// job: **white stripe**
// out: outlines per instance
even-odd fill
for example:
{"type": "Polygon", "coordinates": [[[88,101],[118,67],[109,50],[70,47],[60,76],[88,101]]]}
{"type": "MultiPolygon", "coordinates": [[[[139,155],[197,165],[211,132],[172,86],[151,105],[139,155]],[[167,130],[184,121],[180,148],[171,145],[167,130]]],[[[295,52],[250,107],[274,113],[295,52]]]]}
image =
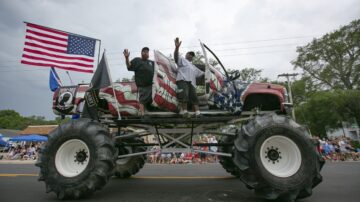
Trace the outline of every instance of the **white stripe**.
{"type": "Polygon", "coordinates": [[[66,68],[75,68],[83,70],[93,70],[93,68],[91,67],[84,67],[76,65],[72,65],[62,64],[54,62],[43,61],[39,60],[35,60],[26,58],[22,58],[22,61],[25,61],[34,63],[38,63],[47,65],[51,66],[53,65],[66,68]]]}
{"type": "Polygon", "coordinates": [[[92,60],[95,58],[89,56],[83,55],[73,55],[65,53],[61,53],[52,51],[37,47],[29,46],[30,45],[25,45],[25,48],[32,49],[30,50],[35,50],[45,52],[52,54],[55,54],[60,56],[73,57],[79,57],[92,60]]]}
{"type": "MultiPolygon", "coordinates": [[[[118,103],[120,108],[120,112],[126,112],[132,115],[136,115],[138,113],[138,109],[133,106],[120,103],[118,103]]],[[[116,109],[117,104],[116,100],[115,100],[113,95],[106,93],[100,92],[99,95],[99,97],[105,99],[109,102],[110,102],[112,106],[116,109]]]]}
{"type": "Polygon", "coordinates": [[[85,92],[79,92],[79,90],[76,94],[76,98],[84,98],[85,96],[85,92]]]}
{"type": "Polygon", "coordinates": [[[68,39],[68,36],[61,35],[51,32],[49,32],[39,29],[27,26],[27,29],[30,30],[41,33],[45,34],[50,35],[61,38],[68,39]]]}
{"type": "Polygon", "coordinates": [[[30,43],[34,43],[45,47],[52,48],[65,51],[68,49],[65,47],[64,47],[53,45],[48,44],[33,40],[29,39],[26,39],[25,41],[30,43]]]}
{"type": "Polygon", "coordinates": [[[55,60],[65,62],[76,62],[86,65],[93,65],[93,62],[87,62],[82,60],[74,59],[64,59],[48,56],[40,54],[32,53],[25,51],[23,52],[27,54],[26,55],[37,57],[41,57],[42,58],[55,60]]]}
{"type": "Polygon", "coordinates": [[[30,36],[38,39],[45,40],[53,42],[62,44],[66,45],[68,44],[67,41],[63,41],[50,38],[39,36],[31,33],[27,33],[26,36],[30,36]]]}
{"type": "Polygon", "coordinates": [[[164,89],[164,88],[161,87],[155,90],[155,94],[157,94],[161,97],[168,102],[172,103],[176,105],[177,105],[178,102],[176,97],[173,96],[164,89]]]}
{"type": "Polygon", "coordinates": [[[136,92],[132,92],[131,87],[130,85],[124,85],[116,83],[115,82],[114,86],[113,86],[116,91],[119,92],[123,93],[125,99],[128,100],[137,100],[137,94],[136,92]]]}

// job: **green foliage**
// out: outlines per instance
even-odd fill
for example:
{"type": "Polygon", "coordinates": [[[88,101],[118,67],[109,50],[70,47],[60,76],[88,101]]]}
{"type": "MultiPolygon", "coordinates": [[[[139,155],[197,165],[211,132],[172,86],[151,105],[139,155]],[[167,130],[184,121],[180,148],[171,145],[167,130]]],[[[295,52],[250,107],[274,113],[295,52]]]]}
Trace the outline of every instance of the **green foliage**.
{"type": "MultiPolygon", "coordinates": [[[[310,80],[312,80],[308,77],[303,77],[299,80],[296,80],[291,83],[291,87],[292,91],[294,105],[299,105],[307,101],[308,98],[317,91],[310,83],[310,80]]],[[[281,85],[287,86],[286,87],[289,92],[287,82],[285,82],[281,85]]]]}
{"type": "MultiPolygon", "coordinates": [[[[195,52],[195,57],[193,59],[192,63],[195,64],[205,65],[205,59],[203,55],[202,56],[202,52],[198,51],[195,52]]],[[[209,64],[214,67],[216,67],[219,63],[215,60],[211,58],[209,58],[209,64]]]]}
{"type": "Polygon", "coordinates": [[[121,82],[130,82],[130,79],[128,78],[122,78],[121,82]]]}
{"type": "Polygon", "coordinates": [[[292,89],[296,115],[298,121],[309,126],[313,133],[322,137],[326,135],[325,128],[329,129],[333,129],[341,127],[341,122],[356,119],[360,124],[360,48],[360,20],[354,20],[348,25],[342,27],[317,39],[304,46],[297,48],[298,56],[292,63],[295,67],[304,70],[303,76],[300,80],[293,82],[292,89]]]}
{"type": "Polygon", "coordinates": [[[13,110],[1,110],[0,113],[0,128],[7,129],[24,129],[26,126],[25,119],[17,112],[13,110]]]}
{"type": "Polygon", "coordinates": [[[333,89],[359,89],[360,87],[360,20],[354,20],[348,25],[344,26],[333,32],[325,35],[319,39],[315,39],[310,43],[304,46],[297,48],[298,56],[292,63],[297,69],[298,67],[304,71],[304,76],[308,78],[307,84],[318,90],[333,89]]]}
{"type": "Polygon", "coordinates": [[[325,137],[326,135],[326,128],[332,129],[341,127],[341,121],[347,121],[355,118],[359,124],[360,118],[360,91],[356,90],[337,90],[335,91],[325,91],[317,92],[311,95],[306,101],[295,107],[295,112],[297,116],[297,121],[303,124],[308,125],[313,134],[320,135],[318,136],[325,137]]]}
{"type": "Polygon", "coordinates": [[[37,116],[23,117],[17,112],[13,110],[0,110],[0,128],[7,129],[13,129],[22,130],[26,128],[27,126],[32,125],[56,125],[69,120],[69,118],[63,119],[57,118],[54,120],[46,120],[45,117],[41,116],[37,116]]]}
{"type": "Polygon", "coordinates": [[[262,79],[261,76],[262,71],[261,69],[249,68],[245,68],[240,70],[240,78],[238,78],[242,81],[249,82],[257,80],[261,80],[262,79]]]}
{"type": "Polygon", "coordinates": [[[350,144],[352,147],[353,148],[355,149],[360,148],[360,142],[358,141],[351,141],[350,144]]]}

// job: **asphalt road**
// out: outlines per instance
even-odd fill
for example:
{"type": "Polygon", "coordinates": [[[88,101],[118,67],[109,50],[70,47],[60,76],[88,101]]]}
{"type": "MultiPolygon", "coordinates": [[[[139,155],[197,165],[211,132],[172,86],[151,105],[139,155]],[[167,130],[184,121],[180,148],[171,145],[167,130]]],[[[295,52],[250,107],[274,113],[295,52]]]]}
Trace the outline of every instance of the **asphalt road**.
{"type": "MultiPolygon", "coordinates": [[[[189,165],[155,165],[147,164],[137,175],[129,179],[120,179],[112,178],[108,184],[101,190],[94,193],[91,198],[83,199],[79,201],[113,201],[136,202],[144,201],[149,202],[162,202],[175,201],[184,202],[221,201],[256,202],[265,201],[256,197],[251,190],[246,189],[244,185],[237,179],[226,173],[219,164],[189,165]]],[[[360,162],[340,162],[338,163],[329,163],[325,164],[322,173],[324,181],[313,190],[313,194],[311,197],[298,201],[303,202],[346,202],[360,202],[360,162]]],[[[33,165],[0,164],[0,201],[25,201],[30,202],[57,201],[55,193],[45,194],[45,183],[37,181],[38,168],[33,165]]]]}

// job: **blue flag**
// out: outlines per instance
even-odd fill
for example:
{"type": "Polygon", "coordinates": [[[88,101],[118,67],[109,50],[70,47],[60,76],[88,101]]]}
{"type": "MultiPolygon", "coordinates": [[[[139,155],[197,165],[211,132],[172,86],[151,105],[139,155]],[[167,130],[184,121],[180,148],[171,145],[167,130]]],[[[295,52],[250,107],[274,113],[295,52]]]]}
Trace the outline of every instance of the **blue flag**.
{"type": "Polygon", "coordinates": [[[55,90],[62,86],[61,80],[60,79],[58,75],[53,67],[52,66],[50,70],[50,74],[49,83],[50,89],[52,92],[57,91],[55,90]]]}

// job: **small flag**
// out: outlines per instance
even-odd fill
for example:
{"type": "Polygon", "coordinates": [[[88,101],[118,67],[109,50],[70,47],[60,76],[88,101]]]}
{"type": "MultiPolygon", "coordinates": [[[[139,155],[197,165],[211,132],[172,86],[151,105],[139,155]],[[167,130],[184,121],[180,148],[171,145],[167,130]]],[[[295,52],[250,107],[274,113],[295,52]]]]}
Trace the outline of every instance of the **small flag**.
{"type": "Polygon", "coordinates": [[[110,86],[112,82],[111,79],[109,72],[108,65],[106,57],[105,52],[104,52],[101,60],[94,74],[90,84],[90,87],[85,94],[85,104],[83,112],[83,117],[87,117],[92,119],[94,120],[98,120],[99,118],[98,113],[97,106],[99,102],[99,90],[102,88],[110,86]]]}
{"type": "Polygon", "coordinates": [[[91,89],[98,89],[110,86],[112,82],[111,79],[111,77],[109,73],[108,65],[106,57],[105,52],[104,52],[101,60],[95,72],[91,81],[91,89]]]}
{"type": "Polygon", "coordinates": [[[52,92],[53,90],[53,93],[57,89],[62,86],[62,83],[58,75],[53,67],[51,67],[50,72],[49,85],[52,92]]]}
{"type": "Polygon", "coordinates": [[[26,23],[26,31],[25,44],[21,61],[22,64],[38,66],[54,67],[72,71],[91,73],[93,72],[94,55],[95,51],[96,39],[90,38],[68,33],[63,31],[56,30],[38,25],[29,23],[26,23]]]}

